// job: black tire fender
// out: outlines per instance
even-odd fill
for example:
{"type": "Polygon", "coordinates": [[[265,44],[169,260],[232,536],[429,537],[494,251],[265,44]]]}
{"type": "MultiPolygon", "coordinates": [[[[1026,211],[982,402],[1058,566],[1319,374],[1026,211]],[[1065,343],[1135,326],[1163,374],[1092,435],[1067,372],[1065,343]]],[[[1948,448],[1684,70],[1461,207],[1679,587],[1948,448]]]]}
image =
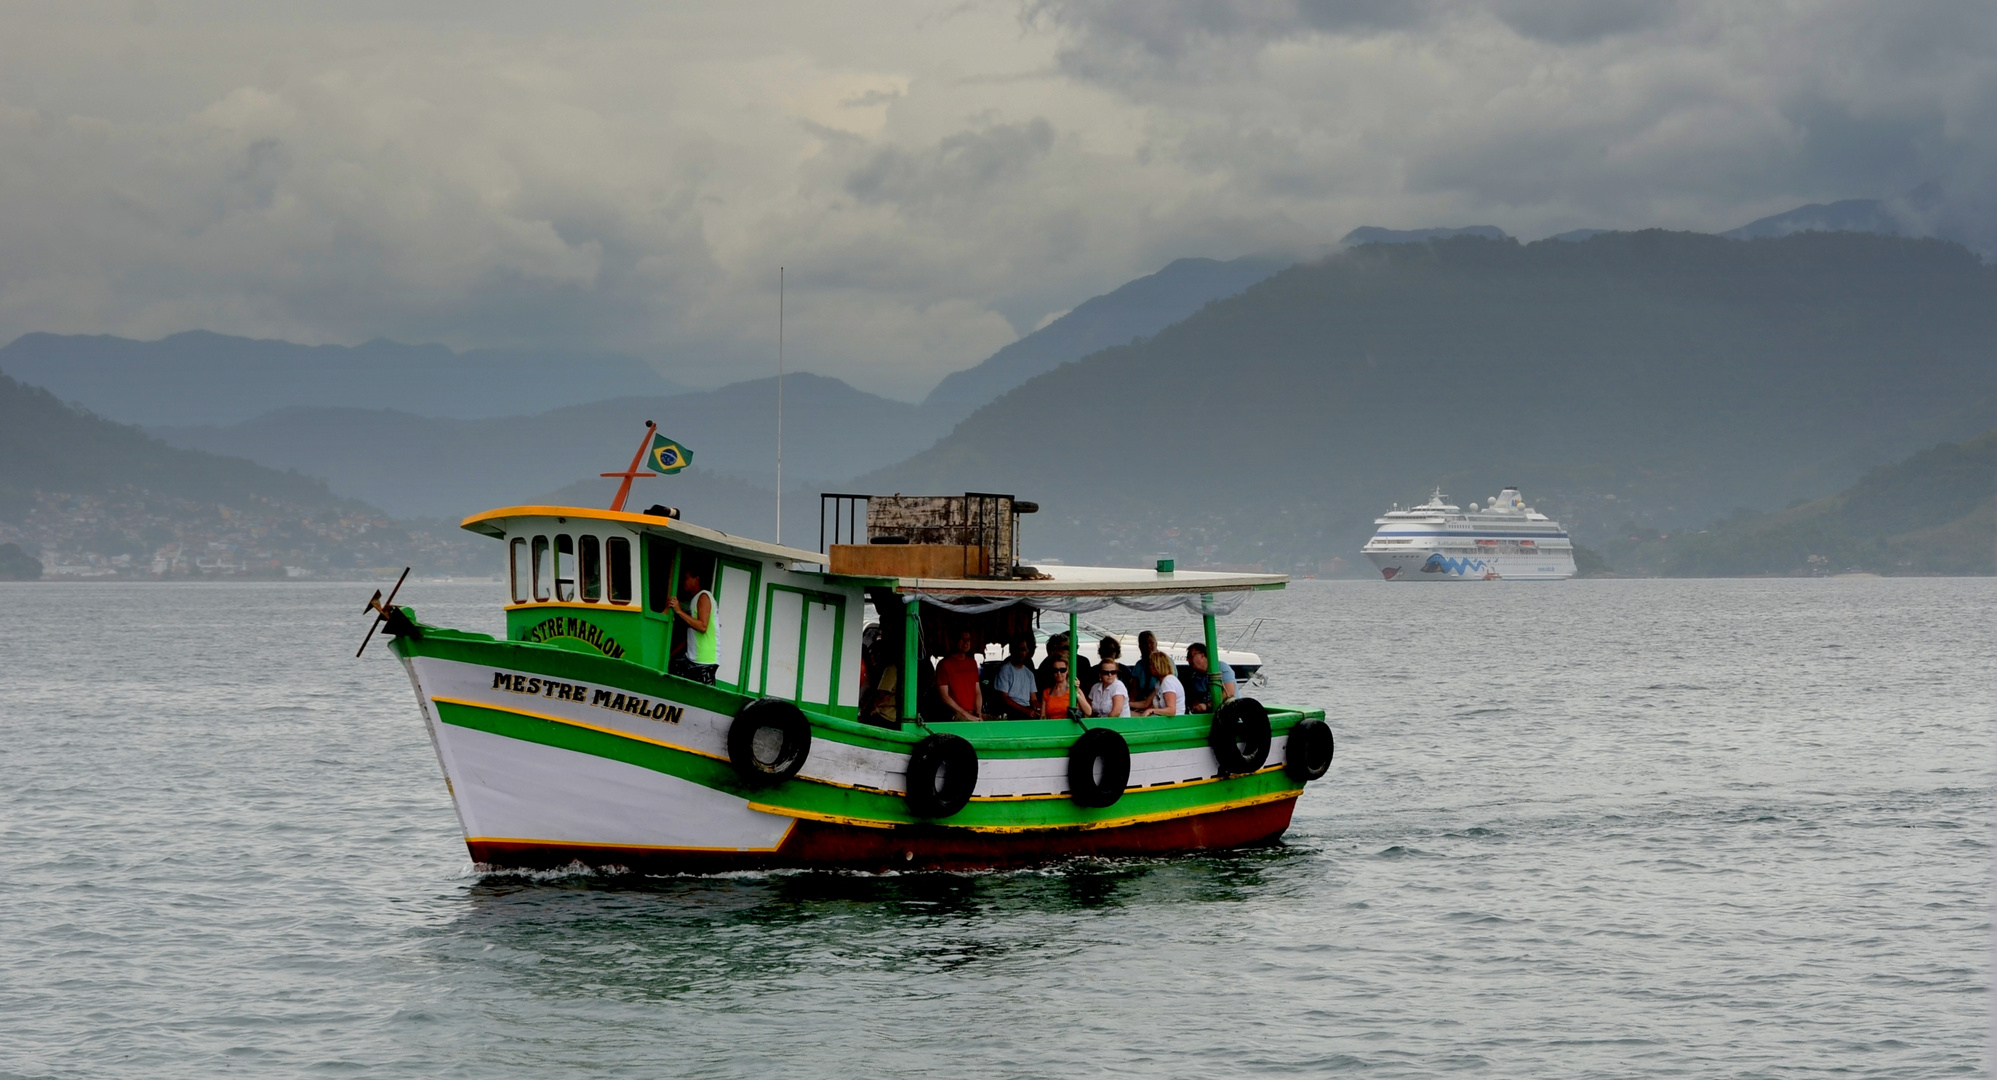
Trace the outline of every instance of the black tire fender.
{"type": "Polygon", "coordinates": [[[764,698],[753,701],[744,706],[731,723],[727,741],[730,762],[744,782],[757,786],[772,786],[783,783],[797,774],[809,756],[811,745],[810,722],[795,704],[779,699],[764,698]]]}
{"type": "Polygon", "coordinates": [[[1118,801],[1128,785],[1132,757],[1126,740],[1119,732],[1106,728],[1091,728],[1082,733],[1070,749],[1068,774],[1070,795],[1076,804],[1090,808],[1107,808],[1118,801]]]}
{"type": "Polygon", "coordinates": [[[1331,766],[1335,751],[1333,732],[1323,719],[1308,718],[1298,722],[1287,735],[1284,767],[1287,775],[1301,782],[1314,781],[1324,776],[1331,766]]]}
{"type": "Polygon", "coordinates": [[[911,813],[921,818],[944,818],[955,814],[966,805],[977,783],[978,763],[975,748],[966,740],[954,734],[931,734],[914,745],[909,758],[907,770],[907,802],[911,813]]]}
{"type": "Polygon", "coordinates": [[[1236,775],[1256,772],[1265,764],[1271,745],[1271,728],[1266,708],[1257,700],[1250,698],[1238,698],[1224,704],[1215,715],[1210,735],[1210,743],[1223,775],[1236,775]]]}

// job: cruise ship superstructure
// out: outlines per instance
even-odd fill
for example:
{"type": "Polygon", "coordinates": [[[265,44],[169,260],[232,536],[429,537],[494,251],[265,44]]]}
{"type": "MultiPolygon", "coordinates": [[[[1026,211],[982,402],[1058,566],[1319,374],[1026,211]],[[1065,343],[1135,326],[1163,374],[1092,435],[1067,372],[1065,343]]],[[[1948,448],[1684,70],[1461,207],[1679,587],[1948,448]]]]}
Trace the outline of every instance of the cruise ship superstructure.
{"type": "Polygon", "coordinates": [[[1472,502],[1467,512],[1446,501],[1438,488],[1428,503],[1408,509],[1394,508],[1376,520],[1377,532],[1361,550],[1389,581],[1556,580],[1572,577],[1576,572],[1571,539],[1559,523],[1525,505],[1518,489],[1507,487],[1482,508],[1472,502]]]}

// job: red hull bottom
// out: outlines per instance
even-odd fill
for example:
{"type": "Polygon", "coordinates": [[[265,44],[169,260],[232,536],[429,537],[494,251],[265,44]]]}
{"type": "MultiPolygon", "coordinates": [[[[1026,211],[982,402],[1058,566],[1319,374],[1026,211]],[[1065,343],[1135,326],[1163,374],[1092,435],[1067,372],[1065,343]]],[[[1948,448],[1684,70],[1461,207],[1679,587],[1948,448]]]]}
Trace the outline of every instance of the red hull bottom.
{"type": "Polygon", "coordinates": [[[1275,840],[1289,827],[1295,802],[1293,798],[1182,818],[1097,830],[1049,830],[1007,834],[977,833],[937,825],[879,829],[800,821],[777,850],[770,852],[732,852],[524,842],[468,841],[472,861],[496,869],[557,869],[577,864],[645,873],[677,874],[788,868],[880,870],[955,870],[1026,866],[1080,857],[1125,857],[1235,848],[1275,840]]]}

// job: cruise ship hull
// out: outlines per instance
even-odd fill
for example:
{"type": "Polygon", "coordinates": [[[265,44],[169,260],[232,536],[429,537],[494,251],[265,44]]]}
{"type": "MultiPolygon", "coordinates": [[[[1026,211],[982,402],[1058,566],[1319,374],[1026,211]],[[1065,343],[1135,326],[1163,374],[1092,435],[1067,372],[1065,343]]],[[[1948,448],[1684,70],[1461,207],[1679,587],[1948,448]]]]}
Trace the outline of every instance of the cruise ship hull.
{"type": "Polygon", "coordinates": [[[1537,580],[1560,580],[1574,576],[1576,569],[1571,553],[1564,551],[1539,553],[1532,555],[1506,554],[1448,554],[1438,551],[1419,549],[1404,549],[1395,551],[1366,551],[1366,558],[1390,581],[1537,580]]]}

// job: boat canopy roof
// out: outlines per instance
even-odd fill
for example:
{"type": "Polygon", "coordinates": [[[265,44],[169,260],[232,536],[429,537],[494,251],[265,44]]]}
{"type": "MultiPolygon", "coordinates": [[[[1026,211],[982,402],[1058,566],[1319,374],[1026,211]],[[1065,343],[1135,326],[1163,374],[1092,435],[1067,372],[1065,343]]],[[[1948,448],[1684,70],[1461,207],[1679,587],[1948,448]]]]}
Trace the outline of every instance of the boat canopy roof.
{"type": "Polygon", "coordinates": [[[1190,571],[1165,572],[1135,568],[1052,565],[1037,568],[1041,577],[1004,580],[893,577],[879,578],[852,576],[845,579],[886,585],[901,593],[1020,599],[1061,596],[1134,596],[1258,591],[1284,589],[1289,577],[1281,574],[1190,571]]]}
{"type": "Polygon", "coordinates": [[[695,543],[703,547],[758,559],[772,559],[795,563],[824,565],[827,560],[824,554],[729,534],[664,516],[591,508],[543,505],[528,505],[494,509],[467,517],[460,523],[463,529],[502,539],[508,532],[507,522],[515,518],[553,517],[615,523],[638,532],[649,532],[695,543]]]}

